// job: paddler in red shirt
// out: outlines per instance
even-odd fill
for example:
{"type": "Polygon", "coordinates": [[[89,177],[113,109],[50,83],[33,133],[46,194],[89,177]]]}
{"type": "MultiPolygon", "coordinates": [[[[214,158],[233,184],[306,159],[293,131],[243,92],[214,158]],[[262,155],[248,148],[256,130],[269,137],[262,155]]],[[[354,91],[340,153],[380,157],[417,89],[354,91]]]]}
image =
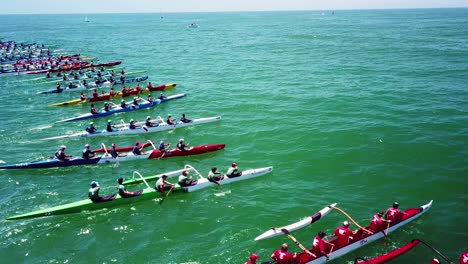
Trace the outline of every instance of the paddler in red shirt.
{"type": "Polygon", "coordinates": [[[349,229],[349,227],[350,223],[348,221],[344,221],[342,226],[339,227],[335,230],[334,235],[337,236],[337,245],[338,247],[342,247],[348,245],[353,239],[354,232],[349,229]]]}
{"type": "Polygon", "coordinates": [[[95,88],[92,94],[93,98],[98,99],[99,97],[99,95],[96,89],[95,88]]]}
{"type": "Polygon", "coordinates": [[[153,88],[152,84],[150,81],[147,85],[147,89],[149,90],[153,88]]]}
{"type": "Polygon", "coordinates": [[[388,226],[391,223],[389,222],[391,221],[382,219],[383,215],[383,211],[381,209],[378,214],[375,214],[372,218],[369,226],[369,230],[374,233],[382,231],[385,227],[384,226],[384,222],[386,222],[388,226]]]}
{"type": "Polygon", "coordinates": [[[400,221],[402,212],[398,209],[399,205],[398,202],[394,202],[392,207],[387,209],[385,216],[386,220],[388,220],[394,223],[398,223],[400,221]]]}
{"type": "Polygon", "coordinates": [[[288,251],[288,246],[285,242],[280,249],[278,249],[272,253],[271,258],[276,261],[277,261],[277,264],[291,264],[293,259],[296,257],[296,253],[295,252],[294,256],[289,252],[288,251]]]}
{"type": "Polygon", "coordinates": [[[326,256],[327,260],[329,259],[328,255],[325,251],[325,243],[329,244],[333,246],[333,245],[329,243],[324,241],[323,239],[325,236],[326,235],[325,232],[321,231],[319,231],[318,235],[314,238],[313,245],[311,252],[316,255],[318,256],[322,255],[326,256]]]}
{"type": "Polygon", "coordinates": [[[252,253],[249,258],[249,261],[247,262],[244,263],[246,264],[256,264],[256,262],[259,257],[257,254],[253,253],[252,253]]]}

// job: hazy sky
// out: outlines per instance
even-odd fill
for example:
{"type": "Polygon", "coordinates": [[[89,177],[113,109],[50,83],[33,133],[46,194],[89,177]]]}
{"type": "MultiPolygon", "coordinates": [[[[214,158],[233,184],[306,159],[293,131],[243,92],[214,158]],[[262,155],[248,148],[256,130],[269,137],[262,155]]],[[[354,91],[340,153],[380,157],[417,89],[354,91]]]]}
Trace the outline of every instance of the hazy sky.
{"type": "Polygon", "coordinates": [[[450,7],[468,7],[468,0],[383,0],[270,0],[0,0],[0,14],[39,14],[62,13],[136,13],[145,12],[149,13],[156,12],[205,12],[228,11],[259,11],[282,10],[329,10],[352,9],[383,9],[406,8],[427,8],[450,7]]]}

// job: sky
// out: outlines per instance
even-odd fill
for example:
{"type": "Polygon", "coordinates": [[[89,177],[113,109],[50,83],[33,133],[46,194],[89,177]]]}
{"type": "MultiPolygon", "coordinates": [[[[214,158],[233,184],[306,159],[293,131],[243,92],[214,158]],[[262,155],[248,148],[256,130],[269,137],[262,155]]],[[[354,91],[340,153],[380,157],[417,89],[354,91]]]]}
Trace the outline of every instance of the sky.
{"type": "Polygon", "coordinates": [[[352,0],[12,0],[0,0],[0,14],[61,14],[76,13],[81,14],[104,13],[151,13],[194,12],[253,11],[303,10],[335,10],[358,9],[388,9],[411,8],[443,8],[468,7],[468,0],[352,0]]]}

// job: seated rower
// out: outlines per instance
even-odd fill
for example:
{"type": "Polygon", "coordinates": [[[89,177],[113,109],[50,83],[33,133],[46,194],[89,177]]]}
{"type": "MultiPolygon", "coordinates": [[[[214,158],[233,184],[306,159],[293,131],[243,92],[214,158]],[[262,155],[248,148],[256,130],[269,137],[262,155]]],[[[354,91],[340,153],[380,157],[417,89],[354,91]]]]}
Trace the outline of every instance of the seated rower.
{"type": "Polygon", "coordinates": [[[129,123],[129,129],[135,129],[141,127],[141,126],[138,121],[136,121],[133,119],[131,119],[129,123]]]}
{"type": "Polygon", "coordinates": [[[135,96],[133,100],[133,106],[138,106],[139,105],[139,101],[143,100],[140,98],[142,97],[139,97],[135,96]]]}
{"type": "Polygon", "coordinates": [[[161,140],[159,146],[158,150],[163,153],[169,151],[167,148],[171,145],[171,143],[165,144],[165,141],[163,140],[161,140]]]}
{"type": "Polygon", "coordinates": [[[224,174],[222,172],[218,172],[217,169],[217,167],[212,167],[208,174],[208,177],[207,177],[209,181],[218,183],[218,185],[220,181],[224,179],[224,174]]]}
{"type": "Polygon", "coordinates": [[[383,230],[390,224],[390,220],[386,220],[382,219],[382,218],[384,214],[382,210],[380,210],[378,214],[375,214],[372,218],[371,222],[369,226],[369,230],[374,233],[379,232],[383,230]],[[385,221],[386,225],[384,227],[384,223],[385,221]]]}
{"type": "Polygon", "coordinates": [[[183,113],[181,118],[180,121],[184,123],[189,123],[193,121],[191,120],[186,118],[185,113],[183,113]]]}
{"type": "Polygon", "coordinates": [[[121,90],[122,96],[125,97],[127,96],[128,92],[125,86],[126,85],[124,85],[121,90]]]}
{"type": "Polygon", "coordinates": [[[147,85],[147,89],[150,90],[153,88],[152,84],[150,81],[147,85]]]}
{"type": "Polygon", "coordinates": [[[86,101],[86,96],[82,91],[80,95],[80,99],[82,102],[86,101]]]}
{"type": "Polygon", "coordinates": [[[113,121],[109,120],[107,121],[106,130],[108,132],[112,132],[114,127],[115,127],[115,124],[110,123],[113,121]]]}
{"type": "Polygon", "coordinates": [[[99,183],[96,181],[92,181],[91,184],[91,188],[89,189],[88,196],[92,201],[96,203],[99,202],[103,202],[113,200],[115,197],[115,195],[111,195],[104,197],[102,197],[99,195],[100,187],[99,183]]]}
{"type": "Polygon", "coordinates": [[[120,107],[123,108],[127,108],[127,105],[124,99],[122,99],[121,102],[120,107]]]}
{"type": "Polygon", "coordinates": [[[145,123],[146,126],[149,127],[155,127],[159,125],[160,124],[156,121],[151,120],[151,116],[147,116],[145,123]]]}
{"type": "Polygon", "coordinates": [[[133,197],[139,195],[139,192],[131,192],[127,191],[125,186],[123,184],[123,180],[125,180],[121,177],[119,177],[117,183],[118,181],[118,191],[119,195],[123,198],[133,197]]]}
{"type": "Polygon", "coordinates": [[[179,141],[179,142],[176,147],[177,147],[177,149],[181,151],[186,151],[191,149],[187,147],[190,145],[189,144],[185,144],[184,141],[184,140],[182,137],[179,141]]]}
{"type": "Polygon", "coordinates": [[[120,157],[119,156],[119,154],[116,149],[116,145],[117,144],[113,143],[110,151],[110,155],[114,158],[120,157]]]}
{"type": "Polygon", "coordinates": [[[90,144],[86,144],[84,149],[83,150],[82,157],[83,159],[88,160],[94,157],[95,156],[95,152],[94,154],[90,149],[90,144]]]}
{"type": "Polygon", "coordinates": [[[133,148],[132,153],[135,155],[140,155],[142,154],[142,150],[144,146],[145,145],[140,145],[140,143],[138,142],[136,142],[134,147],[133,148]]]}
{"type": "Polygon", "coordinates": [[[95,104],[91,104],[91,106],[90,113],[94,115],[98,114],[98,112],[94,105],[95,104]]]}
{"type": "Polygon", "coordinates": [[[176,124],[176,120],[173,118],[171,118],[171,115],[168,115],[168,117],[166,121],[167,124],[170,125],[174,125],[176,124]]]}
{"type": "Polygon", "coordinates": [[[71,157],[65,153],[66,146],[65,145],[61,145],[59,150],[54,153],[55,158],[60,161],[69,161],[71,157]]]}
{"type": "Polygon", "coordinates": [[[311,252],[311,253],[317,256],[325,256],[328,261],[329,257],[325,250],[325,244],[331,245],[333,247],[334,245],[327,242],[322,239],[326,236],[325,232],[321,231],[319,231],[318,235],[314,238],[313,242],[313,246],[311,252]]]}
{"type": "Polygon", "coordinates": [[[141,93],[141,88],[139,83],[138,82],[135,88],[135,90],[137,94],[141,93]]]}
{"type": "Polygon", "coordinates": [[[231,178],[238,177],[242,175],[242,172],[239,172],[238,167],[236,163],[232,163],[231,167],[228,170],[226,174],[227,177],[231,178]]]}
{"type": "Polygon", "coordinates": [[[71,81],[68,85],[69,90],[70,89],[74,88],[74,86],[72,82],[71,81]]]}
{"type": "Polygon", "coordinates": [[[110,98],[111,97],[112,97],[116,95],[116,94],[113,87],[111,87],[109,91],[110,98]]]}
{"type": "Polygon", "coordinates": [[[386,210],[385,216],[386,220],[388,220],[392,222],[392,224],[398,223],[401,219],[401,216],[402,212],[398,209],[399,205],[398,202],[394,202],[392,207],[386,210]]]}
{"type": "Polygon", "coordinates": [[[179,176],[178,180],[178,184],[183,187],[195,185],[196,181],[194,181],[192,180],[192,176],[188,177],[187,177],[189,173],[187,170],[184,170],[180,176],[179,176]]]}
{"type": "Polygon", "coordinates": [[[161,195],[165,195],[165,191],[170,190],[173,188],[174,188],[175,185],[167,181],[167,175],[162,175],[157,181],[156,183],[155,190],[161,193],[163,194],[161,195]]]}
{"type": "Polygon", "coordinates": [[[151,103],[155,102],[154,101],[154,99],[150,93],[147,97],[147,101],[151,103]]]}
{"type": "Polygon", "coordinates": [[[160,93],[160,95],[158,97],[159,100],[165,100],[163,99],[168,98],[162,94],[164,93],[160,93]]]}
{"type": "Polygon", "coordinates": [[[88,84],[86,80],[83,80],[82,84],[84,87],[88,87],[88,84]]]}
{"type": "Polygon", "coordinates": [[[96,99],[100,98],[99,97],[99,95],[96,89],[95,88],[92,94],[92,97],[96,99]]]}
{"type": "Polygon", "coordinates": [[[355,233],[349,229],[350,224],[348,221],[344,221],[343,225],[339,227],[335,230],[334,235],[337,236],[337,245],[338,247],[342,247],[347,245],[351,242],[353,241],[353,237],[355,233]]]}
{"type": "Polygon", "coordinates": [[[96,127],[95,127],[93,122],[90,122],[88,128],[87,126],[85,130],[89,133],[91,134],[96,132],[97,131],[96,127]]]}

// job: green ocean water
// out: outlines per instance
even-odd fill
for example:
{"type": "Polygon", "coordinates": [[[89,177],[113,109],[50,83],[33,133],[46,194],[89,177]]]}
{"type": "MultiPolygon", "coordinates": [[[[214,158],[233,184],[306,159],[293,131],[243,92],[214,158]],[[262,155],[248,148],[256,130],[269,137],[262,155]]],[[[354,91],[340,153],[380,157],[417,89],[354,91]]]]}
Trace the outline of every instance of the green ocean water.
{"type": "MultiPolygon", "coordinates": [[[[171,194],[162,205],[152,200],[112,209],[17,221],[0,220],[0,260],[11,263],[244,263],[252,251],[258,253],[263,261],[284,242],[289,242],[291,251],[301,250],[284,236],[258,242],[253,239],[271,227],[286,225],[313,214],[334,201],[362,225],[367,225],[374,213],[398,201],[402,209],[419,206],[434,199],[433,207],[426,215],[391,234],[386,240],[374,242],[331,263],[350,263],[358,256],[377,256],[419,237],[454,259],[467,250],[468,164],[468,9],[421,9],[417,10],[383,10],[322,12],[318,11],[292,12],[142,14],[88,15],[89,23],[84,23],[84,15],[44,15],[0,16],[0,37],[19,41],[43,43],[68,52],[96,56],[102,61],[122,60],[127,71],[146,70],[153,84],[177,82],[177,87],[165,94],[187,93],[187,97],[151,109],[126,113],[111,118],[116,121],[170,114],[177,117],[184,113],[190,118],[222,115],[220,122],[162,133],[43,142],[38,139],[84,129],[87,122],[51,125],[54,121],[88,112],[90,105],[49,108],[49,104],[77,98],[79,94],[37,95],[37,91],[53,89],[55,85],[42,85],[22,81],[32,76],[0,76],[0,132],[1,160],[9,164],[49,157],[63,143],[71,155],[78,156],[86,142],[97,148],[102,144],[130,145],[137,141],[164,139],[174,144],[181,136],[192,145],[226,143],[226,150],[205,155],[161,160],[146,160],[122,163],[120,167],[108,165],[37,170],[0,171],[0,219],[85,198],[91,181],[99,180],[103,194],[115,192],[117,177],[131,177],[134,170],[149,175],[179,169],[188,163],[206,174],[213,165],[224,171],[235,161],[243,169],[273,166],[275,171],[263,177],[185,194],[171,194]],[[199,28],[187,28],[195,21],[199,28]]],[[[308,247],[319,229],[331,234],[346,218],[336,210],[308,228],[293,232],[297,239],[308,247]]],[[[427,263],[436,255],[422,246],[390,263],[427,263]]],[[[104,126],[105,119],[95,121],[99,128],[104,126]]]]}

